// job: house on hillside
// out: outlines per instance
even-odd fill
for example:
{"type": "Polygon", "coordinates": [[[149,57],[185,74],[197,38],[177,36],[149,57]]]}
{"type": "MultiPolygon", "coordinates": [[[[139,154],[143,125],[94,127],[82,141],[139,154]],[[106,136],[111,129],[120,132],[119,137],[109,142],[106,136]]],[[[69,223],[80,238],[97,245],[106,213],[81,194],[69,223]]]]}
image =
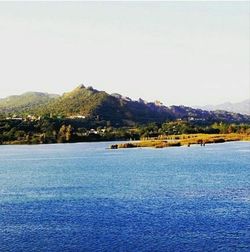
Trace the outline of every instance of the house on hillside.
{"type": "Polygon", "coordinates": [[[72,119],[84,119],[87,117],[83,115],[72,115],[74,116],[70,116],[67,118],[72,119]]]}

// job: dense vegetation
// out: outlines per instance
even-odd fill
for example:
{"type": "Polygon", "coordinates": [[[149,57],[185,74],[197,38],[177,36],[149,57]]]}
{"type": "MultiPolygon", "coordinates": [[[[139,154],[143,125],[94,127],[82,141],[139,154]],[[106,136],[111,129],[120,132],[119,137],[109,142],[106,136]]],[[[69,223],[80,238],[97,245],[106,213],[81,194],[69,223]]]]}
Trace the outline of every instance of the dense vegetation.
{"type": "Polygon", "coordinates": [[[166,122],[162,124],[152,123],[145,125],[139,125],[135,127],[118,127],[95,125],[94,126],[92,121],[87,122],[86,120],[66,119],[59,119],[43,118],[43,119],[31,121],[15,120],[8,120],[4,119],[0,120],[0,143],[3,144],[14,143],[18,144],[25,143],[29,144],[40,143],[58,143],[71,142],[94,141],[126,140],[134,139],[133,140],[152,138],[161,138],[165,136],[185,134],[204,133],[210,134],[229,133],[250,134],[250,124],[234,124],[216,123],[209,125],[203,126],[188,122],[180,121],[170,122],[166,122]]]}

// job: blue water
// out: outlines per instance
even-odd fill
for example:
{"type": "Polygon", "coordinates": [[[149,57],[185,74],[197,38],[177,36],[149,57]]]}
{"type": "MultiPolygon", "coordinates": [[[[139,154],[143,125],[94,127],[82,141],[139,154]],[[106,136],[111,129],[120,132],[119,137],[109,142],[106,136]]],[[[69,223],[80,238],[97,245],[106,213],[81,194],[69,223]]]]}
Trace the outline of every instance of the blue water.
{"type": "Polygon", "coordinates": [[[91,143],[23,146],[0,146],[0,251],[250,251],[250,142],[234,142],[206,146],[176,147],[161,149],[130,149],[108,150],[109,143],[91,143]]]}

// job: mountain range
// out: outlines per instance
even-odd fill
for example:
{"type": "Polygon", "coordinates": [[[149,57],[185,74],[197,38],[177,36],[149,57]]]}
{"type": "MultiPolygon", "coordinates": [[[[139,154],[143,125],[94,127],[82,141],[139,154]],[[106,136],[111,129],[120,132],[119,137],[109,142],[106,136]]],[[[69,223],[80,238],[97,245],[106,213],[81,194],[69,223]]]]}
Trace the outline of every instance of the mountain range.
{"type": "Polygon", "coordinates": [[[221,110],[217,111],[210,111],[183,106],[174,106],[166,107],[160,101],[152,102],[147,102],[142,99],[136,101],[118,94],[109,94],[104,91],[99,91],[91,87],[87,87],[81,85],[70,92],[65,93],[61,96],[52,94],[36,92],[31,92],[0,99],[0,113],[10,114],[25,115],[30,114],[40,116],[48,116],[68,118],[84,118],[101,122],[109,122],[109,124],[116,126],[132,126],[136,124],[144,124],[152,122],[162,123],[166,121],[183,120],[204,124],[216,122],[241,123],[250,122],[250,116],[221,110]]]}
{"type": "Polygon", "coordinates": [[[197,107],[204,110],[214,111],[217,110],[221,110],[238,113],[249,115],[250,115],[250,99],[247,99],[241,102],[235,103],[228,102],[216,105],[205,105],[207,106],[197,107]]]}

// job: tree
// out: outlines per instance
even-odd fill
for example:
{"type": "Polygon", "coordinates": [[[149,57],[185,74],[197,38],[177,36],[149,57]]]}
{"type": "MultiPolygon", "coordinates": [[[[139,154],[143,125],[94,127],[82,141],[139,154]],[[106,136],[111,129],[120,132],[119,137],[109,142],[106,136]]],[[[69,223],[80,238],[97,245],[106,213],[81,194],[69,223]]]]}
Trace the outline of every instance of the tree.
{"type": "Polygon", "coordinates": [[[60,129],[58,134],[58,138],[59,142],[70,142],[72,138],[72,134],[73,130],[72,126],[70,125],[67,126],[63,124],[60,129]]]}
{"type": "Polygon", "coordinates": [[[72,136],[73,129],[71,125],[70,124],[67,128],[66,126],[66,130],[65,137],[67,142],[69,142],[71,140],[72,136]]]}

